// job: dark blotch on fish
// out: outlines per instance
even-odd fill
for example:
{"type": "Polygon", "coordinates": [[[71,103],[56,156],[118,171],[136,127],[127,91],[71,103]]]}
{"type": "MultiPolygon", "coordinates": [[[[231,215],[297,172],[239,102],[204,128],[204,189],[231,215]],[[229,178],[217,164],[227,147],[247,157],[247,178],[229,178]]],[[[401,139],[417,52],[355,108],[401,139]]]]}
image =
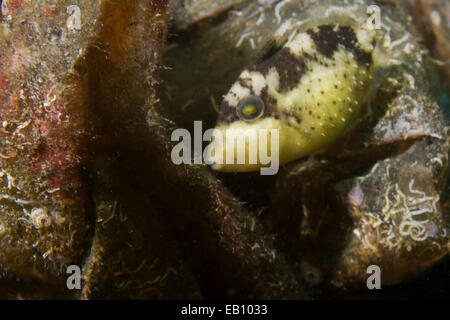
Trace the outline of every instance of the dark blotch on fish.
{"type": "Polygon", "coordinates": [[[337,49],[339,44],[343,45],[347,49],[354,53],[356,61],[360,64],[372,64],[372,56],[370,52],[367,52],[357,47],[358,40],[352,28],[345,26],[339,27],[335,32],[332,25],[323,25],[318,27],[319,31],[315,33],[311,28],[307,32],[315,43],[318,51],[326,57],[331,58],[337,49]]]}

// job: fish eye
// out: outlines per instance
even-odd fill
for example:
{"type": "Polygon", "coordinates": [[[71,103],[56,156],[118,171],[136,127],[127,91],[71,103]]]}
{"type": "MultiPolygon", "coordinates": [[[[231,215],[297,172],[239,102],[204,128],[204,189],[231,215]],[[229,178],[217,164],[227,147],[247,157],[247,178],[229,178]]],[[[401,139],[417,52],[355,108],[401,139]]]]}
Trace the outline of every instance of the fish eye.
{"type": "Polygon", "coordinates": [[[260,97],[254,96],[250,96],[241,100],[238,105],[237,110],[237,114],[242,120],[249,121],[253,121],[261,117],[264,112],[264,103],[260,97]]]}

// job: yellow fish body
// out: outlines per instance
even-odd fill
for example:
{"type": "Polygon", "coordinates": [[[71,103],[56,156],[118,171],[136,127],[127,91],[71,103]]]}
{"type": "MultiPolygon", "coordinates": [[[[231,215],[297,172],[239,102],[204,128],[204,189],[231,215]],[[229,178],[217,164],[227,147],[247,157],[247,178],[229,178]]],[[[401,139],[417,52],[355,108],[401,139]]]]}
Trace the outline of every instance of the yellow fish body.
{"type": "Polygon", "coordinates": [[[365,96],[374,72],[375,31],[344,25],[323,24],[299,33],[292,34],[286,42],[279,47],[268,45],[252,65],[244,70],[225,96],[221,106],[217,123],[215,128],[224,138],[224,142],[215,146],[215,155],[223,155],[223,160],[232,152],[231,156],[235,161],[222,161],[214,163],[213,168],[220,171],[233,172],[255,171],[268,164],[261,161],[259,154],[260,149],[264,147],[260,135],[248,135],[244,144],[237,144],[231,134],[241,135],[249,130],[263,133],[276,129],[278,133],[277,145],[269,142],[268,154],[273,153],[276,146],[279,156],[279,164],[283,164],[310,154],[324,147],[350,130],[365,113],[367,102],[365,96]],[[247,162],[239,164],[236,157],[239,152],[244,152],[247,162]],[[255,156],[257,161],[247,161],[255,156]]]}

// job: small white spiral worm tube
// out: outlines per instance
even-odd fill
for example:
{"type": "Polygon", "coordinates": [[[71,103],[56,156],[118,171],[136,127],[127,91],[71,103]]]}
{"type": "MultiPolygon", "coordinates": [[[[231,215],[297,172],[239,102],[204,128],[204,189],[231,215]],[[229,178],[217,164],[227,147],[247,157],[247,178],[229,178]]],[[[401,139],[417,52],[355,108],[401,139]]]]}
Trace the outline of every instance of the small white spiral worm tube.
{"type": "Polygon", "coordinates": [[[30,215],[33,226],[37,228],[38,229],[40,229],[44,227],[49,227],[52,223],[52,219],[48,212],[47,208],[33,208],[30,215]]]}

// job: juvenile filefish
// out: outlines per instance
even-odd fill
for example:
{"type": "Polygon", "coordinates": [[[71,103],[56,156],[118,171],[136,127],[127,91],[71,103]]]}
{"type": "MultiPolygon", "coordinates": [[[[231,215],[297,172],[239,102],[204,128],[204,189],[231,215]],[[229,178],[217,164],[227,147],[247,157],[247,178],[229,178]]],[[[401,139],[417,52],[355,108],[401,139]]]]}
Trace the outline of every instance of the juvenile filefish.
{"type": "MultiPolygon", "coordinates": [[[[231,134],[245,130],[278,129],[279,141],[278,145],[269,145],[269,149],[277,146],[279,154],[279,163],[283,164],[320,150],[352,129],[367,112],[367,92],[377,69],[374,55],[376,44],[376,31],[359,26],[336,24],[322,24],[310,28],[303,32],[294,32],[282,42],[274,40],[267,44],[250,66],[243,71],[224,98],[220,108],[216,128],[225,137],[224,142],[216,147],[216,154],[222,153],[225,160],[227,152],[234,151],[236,157],[240,148],[245,148],[246,159],[250,159],[250,155],[262,146],[258,135],[248,136],[245,144],[235,146],[235,142],[228,138],[231,134]]],[[[239,172],[259,170],[263,165],[258,157],[257,163],[215,163],[212,168],[220,171],[239,172]]]]}

